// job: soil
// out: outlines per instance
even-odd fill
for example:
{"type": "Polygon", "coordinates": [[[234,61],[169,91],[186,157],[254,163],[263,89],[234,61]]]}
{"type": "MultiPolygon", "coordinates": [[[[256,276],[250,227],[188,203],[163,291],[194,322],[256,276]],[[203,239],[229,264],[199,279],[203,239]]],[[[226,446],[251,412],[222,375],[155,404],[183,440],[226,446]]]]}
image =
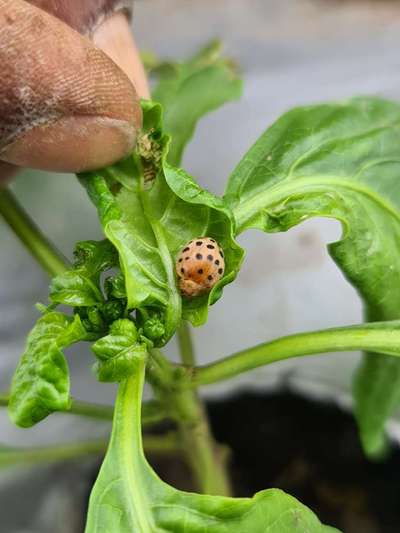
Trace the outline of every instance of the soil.
{"type": "MultiPolygon", "coordinates": [[[[216,439],[230,448],[231,452],[230,462],[232,479],[236,496],[252,496],[255,492],[271,487],[279,488],[296,497],[315,512],[323,523],[335,526],[345,533],[400,533],[400,449],[393,449],[385,461],[378,463],[369,462],[362,453],[353,417],[336,406],[312,401],[287,392],[272,395],[248,393],[208,404],[210,422],[216,439]]],[[[149,459],[162,478],[177,487],[186,490],[193,490],[189,472],[178,458],[149,459]]]]}
{"type": "Polygon", "coordinates": [[[372,463],[365,458],[361,448],[354,419],[350,414],[331,404],[319,403],[288,393],[274,395],[243,394],[225,401],[209,404],[209,410],[211,423],[216,439],[229,445],[232,450],[232,474],[236,495],[249,496],[267,487],[276,487],[285,490],[314,510],[323,523],[335,526],[345,533],[400,533],[400,450],[395,448],[383,463],[372,463]]]}

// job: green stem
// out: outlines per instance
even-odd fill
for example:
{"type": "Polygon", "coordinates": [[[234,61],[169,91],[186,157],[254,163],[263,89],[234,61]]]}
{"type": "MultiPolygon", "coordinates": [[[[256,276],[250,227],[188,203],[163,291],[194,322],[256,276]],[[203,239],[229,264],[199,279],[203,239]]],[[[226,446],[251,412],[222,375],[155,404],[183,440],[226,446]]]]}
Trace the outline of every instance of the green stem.
{"type": "Polygon", "coordinates": [[[9,226],[33,256],[50,276],[55,276],[65,271],[68,266],[68,262],[62,255],[46,238],[24,210],[19,204],[12,192],[8,189],[0,189],[0,213],[9,226]]]}
{"type": "Polygon", "coordinates": [[[86,402],[80,401],[73,398],[71,404],[69,411],[62,411],[63,413],[76,415],[90,418],[106,420],[113,420],[113,407],[108,405],[104,405],[86,402]]]}
{"type": "MultiPolygon", "coordinates": [[[[154,348],[149,351],[150,356],[146,366],[146,378],[155,391],[165,390],[169,390],[173,388],[174,382],[173,367],[169,360],[167,359],[159,349],[154,348]]],[[[162,406],[164,404],[159,401],[162,406]]]]}
{"type": "Polygon", "coordinates": [[[151,355],[160,370],[158,376],[153,373],[150,380],[160,404],[164,406],[167,413],[176,423],[178,433],[182,443],[182,448],[198,489],[203,493],[221,495],[231,495],[231,490],[225,463],[226,455],[223,449],[216,444],[212,436],[204,407],[195,390],[190,390],[190,383],[186,383],[189,377],[185,367],[173,366],[163,355],[159,350],[152,350],[151,355]]]}
{"type": "MultiPolygon", "coordinates": [[[[202,492],[209,494],[224,495],[228,496],[232,494],[232,490],[226,465],[227,455],[222,447],[218,446],[212,435],[206,411],[202,402],[195,390],[190,391],[183,388],[174,394],[172,399],[174,411],[177,415],[178,430],[184,444],[187,461],[193,473],[196,482],[202,492]]],[[[195,356],[189,322],[183,322],[177,332],[180,357],[183,364],[189,366],[195,366],[195,356]]]]}
{"type": "MultiPolygon", "coordinates": [[[[67,411],[65,413],[73,414],[93,418],[111,420],[113,419],[114,408],[113,406],[84,402],[73,399],[72,401],[71,408],[67,411]]],[[[144,427],[146,426],[153,425],[166,420],[165,411],[158,401],[152,400],[147,402],[142,403],[142,423],[144,427]]]]}
{"type": "Polygon", "coordinates": [[[202,493],[214,495],[230,496],[232,492],[226,466],[227,455],[224,448],[217,445],[212,436],[204,407],[196,392],[187,388],[175,393],[170,399],[171,411],[175,413],[178,432],[186,458],[194,477],[197,486],[202,493]]]}
{"type": "MultiPolygon", "coordinates": [[[[88,455],[97,455],[105,453],[108,445],[108,440],[97,440],[84,442],[60,445],[48,446],[28,449],[0,448],[0,470],[6,468],[14,466],[23,466],[52,463],[69,460],[88,455]]],[[[180,450],[180,444],[176,433],[172,432],[164,435],[145,435],[143,439],[143,444],[147,454],[160,455],[170,455],[175,453],[180,450]]]]}
{"type": "Polygon", "coordinates": [[[192,386],[206,385],[227,379],[247,371],[279,361],[295,357],[333,352],[363,350],[396,356],[400,356],[400,321],[375,323],[303,333],[285,337],[244,350],[211,364],[196,369],[192,374],[192,386]]]}
{"type": "Polygon", "coordinates": [[[0,393],[0,407],[7,407],[8,405],[9,399],[9,395],[6,393],[0,393]]]}
{"type": "Polygon", "coordinates": [[[107,446],[107,441],[92,441],[69,444],[27,449],[8,449],[2,450],[0,446],[0,470],[12,466],[23,466],[57,462],[72,459],[86,455],[90,455],[104,453],[107,446]]]}
{"type": "Polygon", "coordinates": [[[193,344],[191,336],[190,326],[188,322],[183,321],[177,331],[178,347],[179,345],[180,356],[183,364],[190,366],[195,366],[195,356],[193,344]]]}
{"type": "Polygon", "coordinates": [[[142,427],[153,425],[166,421],[168,417],[163,406],[159,402],[155,400],[151,400],[142,403],[142,409],[141,413],[142,427]]]}
{"type": "MultiPolygon", "coordinates": [[[[161,455],[172,455],[182,451],[182,444],[180,440],[177,432],[173,431],[160,435],[151,435],[151,434],[143,436],[143,443],[146,454],[161,455]]],[[[142,427],[143,425],[143,419],[142,421],[142,427]]]]}
{"type": "MultiPolygon", "coordinates": [[[[69,414],[104,420],[113,420],[114,407],[109,405],[103,405],[94,403],[84,402],[74,399],[72,401],[70,409],[66,411],[60,411],[61,414],[69,414]]],[[[142,419],[143,427],[153,425],[166,420],[166,414],[164,408],[155,400],[142,403],[142,419]]],[[[0,393],[0,407],[8,407],[9,395],[5,393],[0,393]]]]}

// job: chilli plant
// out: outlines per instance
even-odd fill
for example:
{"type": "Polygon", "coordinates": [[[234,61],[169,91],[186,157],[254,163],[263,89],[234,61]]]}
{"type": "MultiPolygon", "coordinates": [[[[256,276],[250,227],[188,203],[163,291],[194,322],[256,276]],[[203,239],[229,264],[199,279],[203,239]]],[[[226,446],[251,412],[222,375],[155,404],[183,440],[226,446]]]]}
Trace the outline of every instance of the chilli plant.
{"type": "MultiPolygon", "coordinates": [[[[214,441],[197,389],[283,359],[339,351],[362,350],[366,352],[354,378],[354,409],[365,453],[376,458],[386,450],[385,424],[400,400],[400,104],[376,98],[360,98],[293,109],[282,116],[251,146],[228,179],[223,198],[201,188],[191,175],[179,167],[183,152],[201,116],[240,96],[241,86],[234,64],[220,56],[218,44],[213,42],[185,63],[164,63],[148,57],[149,72],[157,79],[151,101],[142,101],[143,124],[134,153],[116,165],[78,176],[97,210],[105,240],[77,242],[74,262],[70,266],[38,230],[6,189],[0,193],[0,213],[52,277],[48,305],[37,305],[41,315],[29,335],[8,394],[0,397],[16,425],[28,428],[57,411],[114,419],[110,441],[89,501],[86,533],[215,532],[321,533],[335,530],[322,524],[312,511],[279,489],[267,489],[250,498],[232,498],[226,455],[214,441]],[[344,230],[341,239],[329,245],[329,254],[364,301],[367,324],[296,334],[264,343],[203,366],[196,364],[191,344],[189,325],[202,326],[207,320],[209,306],[215,304],[238,274],[245,254],[235,239],[246,230],[257,229],[268,233],[288,230],[311,216],[339,219],[344,230]],[[63,349],[78,341],[89,341],[95,358],[94,371],[100,382],[118,382],[119,388],[114,408],[83,403],[71,398],[69,376],[63,349]],[[145,452],[180,453],[190,469],[199,493],[180,492],[160,479],[145,458],[145,452]],[[161,350],[177,334],[181,363],[175,364],[161,350]],[[141,433],[144,427],[168,419],[173,430],[165,434],[141,433]],[[142,390],[146,380],[153,391],[153,400],[142,402],[142,390]]],[[[89,442],[48,449],[20,450],[1,449],[1,465],[65,458],[102,450],[105,443],[89,442]]]]}

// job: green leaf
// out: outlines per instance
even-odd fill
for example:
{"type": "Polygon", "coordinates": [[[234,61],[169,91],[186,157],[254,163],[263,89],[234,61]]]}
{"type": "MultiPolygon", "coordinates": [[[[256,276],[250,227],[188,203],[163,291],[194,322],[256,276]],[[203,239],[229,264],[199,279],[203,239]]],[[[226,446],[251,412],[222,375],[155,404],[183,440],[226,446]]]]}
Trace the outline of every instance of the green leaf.
{"type": "Polygon", "coordinates": [[[76,272],[70,270],[53,278],[50,284],[50,298],[52,302],[76,307],[83,306],[92,306],[96,305],[103,300],[100,290],[94,284],[91,280],[76,272]]]}
{"type": "MultiPolygon", "coordinates": [[[[197,237],[206,236],[214,238],[220,245],[224,253],[225,263],[225,270],[223,278],[215,285],[209,293],[193,298],[184,298],[182,316],[196,326],[203,324],[207,319],[208,307],[213,304],[221,297],[223,287],[235,279],[239,271],[244,255],[244,250],[235,242],[233,233],[234,227],[230,212],[226,207],[221,199],[200,188],[190,175],[183,170],[174,168],[165,163],[164,169],[166,181],[169,187],[181,201],[175,199],[173,206],[169,205],[161,215],[167,237],[168,245],[175,260],[182,247],[191,240],[197,237]]],[[[165,200],[165,194],[161,190],[160,195],[165,200]]]]}
{"type": "Polygon", "coordinates": [[[136,358],[144,356],[147,352],[147,348],[145,344],[138,341],[138,333],[135,325],[130,319],[119,319],[112,324],[108,335],[98,340],[92,345],[92,349],[98,360],[95,367],[98,379],[103,382],[109,382],[122,381],[132,374],[136,367],[136,358]]]}
{"type": "Polygon", "coordinates": [[[86,332],[81,323],[78,315],[72,318],[58,312],[52,311],[43,315],[38,321],[28,336],[26,349],[15,372],[12,382],[9,405],[8,407],[10,416],[14,423],[22,427],[28,427],[32,426],[53,412],[69,409],[69,377],[67,364],[63,354],[62,349],[85,338],[86,332]]]}
{"type": "Polygon", "coordinates": [[[232,62],[220,56],[221,46],[219,42],[213,41],[193,57],[183,64],[173,64],[174,68],[163,69],[160,74],[161,79],[153,92],[153,100],[160,102],[165,110],[164,120],[166,132],[171,135],[172,141],[168,159],[171,164],[176,165],[180,163],[185,146],[192,137],[198,120],[206,114],[226,103],[239,98],[242,92],[242,83],[236,73],[232,62]]]}
{"type": "Polygon", "coordinates": [[[116,403],[111,441],[104,461],[90,498],[88,515],[85,533],[146,533],[150,532],[193,533],[247,533],[334,533],[334,529],[321,524],[312,512],[292,497],[279,490],[266,490],[258,493],[252,498],[231,498],[196,494],[179,491],[160,480],[145,459],[143,451],[141,432],[141,403],[145,366],[145,358],[136,358],[136,367],[135,374],[121,384],[116,403]]]}
{"type": "Polygon", "coordinates": [[[97,282],[101,273],[109,269],[118,265],[118,255],[116,250],[108,240],[96,241],[90,240],[88,241],[81,241],[76,244],[74,253],[75,259],[74,266],[74,270],[97,282]]]}
{"type": "Polygon", "coordinates": [[[118,265],[118,257],[115,249],[109,241],[104,240],[102,241],[82,241],[77,243],[74,251],[75,261],[73,268],[53,278],[50,285],[50,298],[52,302],[77,307],[83,307],[94,306],[103,301],[100,285],[100,274],[104,271],[118,265]]]}
{"type": "Polygon", "coordinates": [[[105,291],[108,297],[109,298],[126,299],[127,294],[126,296],[125,280],[121,272],[115,276],[111,276],[105,279],[104,285],[105,291]]]}
{"type": "Polygon", "coordinates": [[[146,338],[152,341],[158,342],[156,341],[163,337],[165,333],[164,323],[160,320],[159,316],[155,315],[148,318],[144,320],[143,327],[143,332],[146,338]]]}
{"type": "Polygon", "coordinates": [[[213,303],[220,297],[223,286],[233,280],[237,273],[243,256],[243,251],[234,241],[231,214],[220,199],[201,189],[188,174],[167,164],[168,138],[162,133],[161,108],[158,104],[144,101],[144,125],[143,136],[147,136],[151,143],[157,141],[157,150],[161,150],[160,166],[157,170],[150,187],[141,173],[141,162],[138,154],[118,165],[101,172],[82,175],[82,181],[98,211],[105,234],[119,252],[121,268],[124,275],[129,309],[150,307],[161,310],[164,317],[165,334],[163,344],[173,335],[183,316],[197,326],[206,320],[209,305],[213,303]],[[179,252],[192,238],[207,236],[215,238],[224,249],[226,261],[225,275],[209,294],[196,298],[182,300],[176,281],[175,262],[179,252]],[[118,179],[118,188],[109,179],[117,178],[123,174],[124,180],[118,179]]]}
{"type": "MultiPolygon", "coordinates": [[[[327,104],[295,109],[287,113],[265,132],[245,156],[230,177],[225,198],[234,213],[238,233],[250,228],[256,228],[268,232],[285,231],[302,221],[315,216],[335,218],[342,223],[343,233],[341,240],[329,245],[329,252],[347,278],[358,290],[366,305],[366,314],[369,321],[393,320],[400,317],[400,189],[399,185],[400,165],[399,145],[400,131],[400,105],[376,98],[360,98],[337,104],[327,104]]],[[[382,449],[384,425],[386,420],[400,400],[400,361],[390,357],[368,354],[364,359],[357,376],[355,388],[356,413],[364,446],[368,453],[375,454],[382,449]]]]}

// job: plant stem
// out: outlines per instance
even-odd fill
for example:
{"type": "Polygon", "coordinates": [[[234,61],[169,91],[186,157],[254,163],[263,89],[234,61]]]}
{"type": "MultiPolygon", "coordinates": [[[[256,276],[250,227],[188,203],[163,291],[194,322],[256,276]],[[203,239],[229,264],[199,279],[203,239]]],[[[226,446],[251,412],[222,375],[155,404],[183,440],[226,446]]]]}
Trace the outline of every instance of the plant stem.
{"type": "MultiPolygon", "coordinates": [[[[161,435],[151,435],[151,434],[143,436],[143,443],[146,453],[156,455],[171,455],[181,451],[182,447],[182,444],[178,434],[176,431],[171,431],[161,435]]],[[[143,420],[142,425],[143,427],[143,420]]]]}
{"type": "MultiPolygon", "coordinates": [[[[109,405],[103,405],[92,403],[84,402],[73,399],[70,409],[64,413],[73,414],[93,418],[109,420],[113,420],[114,407],[109,405]]],[[[142,404],[142,420],[143,426],[147,426],[158,423],[165,420],[166,416],[163,408],[157,401],[151,400],[142,404]]]]}
{"type": "Polygon", "coordinates": [[[189,323],[187,321],[183,321],[177,331],[178,347],[179,345],[180,356],[183,364],[190,366],[195,366],[195,355],[194,350],[189,323]]]}
{"type": "Polygon", "coordinates": [[[225,464],[226,454],[223,449],[216,444],[212,436],[204,407],[195,390],[191,390],[186,368],[179,366],[173,366],[163,355],[160,350],[151,350],[151,356],[160,370],[159,375],[154,374],[150,376],[150,380],[160,404],[164,406],[167,413],[176,423],[178,433],[182,443],[182,448],[198,489],[203,493],[230,496],[231,490],[225,464]]]}
{"type": "Polygon", "coordinates": [[[227,379],[247,371],[279,361],[301,356],[320,354],[331,352],[364,350],[396,356],[400,356],[400,321],[375,323],[296,334],[258,345],[249,349],[244,350],[211,364],[195,369],[192,375],[192,382],[194,387],[213,383],[227,379]]]}
{"type": "Polygon", "coordinates": [[[62,413],[71,414],[90,418],[106,420],[113,420],[113,407],[109,405],[104,405],[86,402],[80,401],[73,398],[71,402],[70,408],[66,411],[62,411],[62,413]]]}
{"type": "Polygon", "coordinates": [[[180,436],[184,452],[195,481],[200,491],[205,494],[229,496],[232,494],[230,483],[225,463],[227,456],[223,448],[218,446],[212,436],[204,407],[195,390],[188,389],[177,392],[170,399],[172,409],[176,417],[178,432],[180,436]]]}
{"type": "MultiPolygon", "coordinates": [[[[51,463],[74,459],[80,457],[87,455],[96,455],[105,453],[108,445],[108,440],[98,440],[68,444],[40,447],[28,449],[0,448],[0,470],[6,468],[14,466],[24,466],[51,463]]],[[[181,448],[175,431],[164,435],[144,435],[143,442],[146,452],[155,455],[169,455],[177,452],[181,448]]]]}
{"type": "Polygon", "coordinates": [[[54,276],[64,272],[68,265],[67,261],[62,255],[47,239],[25,211],[20,205],[10,189],[0,189],[0,213],[6,222],[33,256],[50,276],[54,276]]]}
{"type": "Polygon", "coordinates": [[[9,395],[6,393],[0,393],[0,407],[7,407],[8,405],[9,399],[9,395]]]}
{"type": "MultiPolygon", "coordinates": [[[[149,356],[146,366],[146,378],[156,393],[162,390],[169,390],[173,389],[174,383],[173,367],[169,360],[165,357],[159,349],[154,348],[149,351],[150,358],[149,356]]],[[[163,402],[159,401],[160,404],[164,406],[163,402]]]]}
{"type": "MultiPolygon", "coordinates": [[[[188,463],[191,468],[195,479],[201,491],[207,494],[232,496],[232,491],[226,464],[227,455],[222,447],[217,445],[212,435],[206,411],[202,401],[199,397],[197,391],[182,389],[175,393],[173,400],[174,404],[174,410],[178,416],[178,430],[182,438],[188,463]]],[[[194,367],[196,361],[189,322],[183,321],[177,332],[180,357],[183,364],[194,367]]]]}
{"type": "Polygon", "coordinates": [[[156,400],[150,400],[146,402],[142,402],[142,409],[141,413],[142,427],[144,427],[156,424],[163,422],[168,419],[168,417],[163,406],[156,400]]]}
{"type": "MultiPolygon", "coordinates": [[[[114,407],[110,405],[104,405],[80,401],[72,398],[71,407],[66,411],[60,411],[61,414],[69,414],[104,420],[113,420],[114,407]]],[[[153,425],[166,420],[166,416],[165,411],[161,405],[155,399],[142,403],[142,419],[143,427],[153,425]]],[[[0,393],[0,407],[8,407],[9,395],[6,393],[0,393]]]]}
{"type": "Polygon", "coordinates": [[[0,470],[9,467],[18,465],[23,466],[45,463],[50,463],[73,459],[79,457],[86,455],[93,455],[103,453],[106,449],[107,445],[107,441],[100,440],[98,441],[90,441],[63,445],[49,446],[27,449],[8,449],[2,450],[0,447],[0,470]]]}

